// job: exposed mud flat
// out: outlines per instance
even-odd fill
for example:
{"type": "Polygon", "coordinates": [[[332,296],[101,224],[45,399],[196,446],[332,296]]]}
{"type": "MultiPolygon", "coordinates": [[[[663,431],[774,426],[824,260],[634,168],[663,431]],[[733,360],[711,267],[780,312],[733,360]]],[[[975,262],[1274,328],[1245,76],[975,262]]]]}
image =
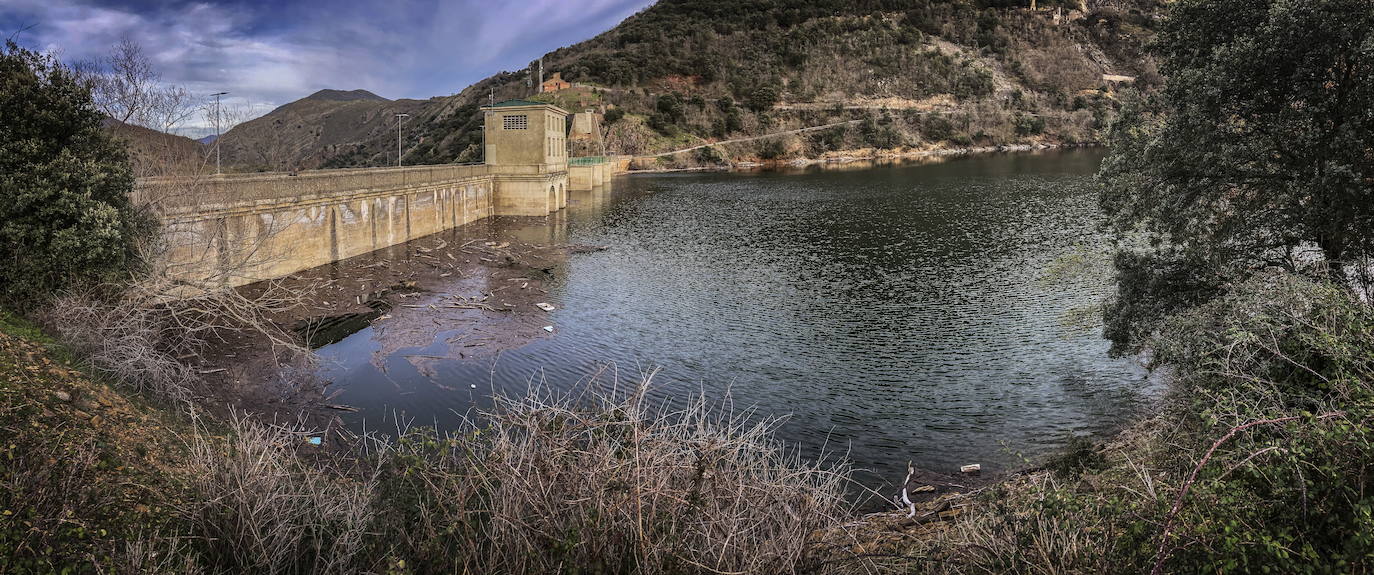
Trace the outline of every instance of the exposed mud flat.
{"type": "MultiPolygon", "coordinates": [[[[294,336],[301,346],[313,349],[334,343],[368,327],[380,346],[371,359],[381,369],[386,357],[406,348],[428,347],[443,333],[445,352],[405,357],[422,372],[436,361],[484,357],[549,336],[547,312],[535,304],[560,305],[549,301],[546,285],[567,254],[604,249],[597,246],[556,245],[523,241],[489,218],[459,228],[288,276],[274,283],[303,296],[300,306],[267,317],[275,326],[294,336]]],[[[335,404],[330,382],[317,377],[317,359],[273,344],[261,336],[245,333],[227,335],[194,361],[210,383],[215,402],[231,408],[258,413],[313,429],[342,429],[338,414],[354,410],[351,406],[335,404]]],[[[243,293],[252,298],[271,288],[266,282],[241,287],[243,293]]]]}

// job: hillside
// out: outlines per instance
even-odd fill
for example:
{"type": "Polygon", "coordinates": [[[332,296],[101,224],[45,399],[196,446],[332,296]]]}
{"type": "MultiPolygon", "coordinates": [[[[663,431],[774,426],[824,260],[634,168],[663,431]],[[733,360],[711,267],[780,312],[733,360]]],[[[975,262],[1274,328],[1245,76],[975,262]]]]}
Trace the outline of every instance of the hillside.
{"type": "Polygon", "coordinates": [[[430,103],[414,100],[388,100],[365,90],[322,90],[310,96],[279,107],[266,115],[238,125],[222,136],[221,147],[224,162],[240,171],[279,171],[324,167],[332,159],[345,159],[345,165],[383,165],[395,163],[395,113],[408,113],[413,116],[430,103]]]}
{"type": "Polygon", "coordinates": [[[325,89],[317,92],[308,97],[315,100],[336,101],[376,101],[387,102],[387,99],[362,89],[347,91],[325,89]]]}
{"type": "Polygon", "coordinates": [[[104,123],[107,130],[126,142],[136,177],[147,177],[177,174],[182,175],[200,173],[208,163],[213,164],[210,148],[197,140],[107,118],[104,123]]]}
{"type": "MultiPolygon", "coordinates": [[[[1125,87],[1149,90],[1158,85],[1160,77],[1144,50],[1162,5],[1161,0],[1042,0],[1034,11],[1008,0],[827,0],[807,3],[788,0],[663,0],[599,36],[545,55],[545,68],[575,83],[571,90],[535,96],[573,110],[592,108],[606,111],[607,144],[613,153],[650,154],[718,141],[846,121],[853,124],[810,133],[707,148],[666,160],[671,165],[720,162],[724,159],[781,159],[879,153],[919,148],[1026,143],[1076,143],[1097,141],[1119,105],[1118,94],[1125,87]]],[[[493,90],[497,99],[529,96],[524,72],[498,74],[451,96],[423,101],[327,101],[311,96],[227,133],[225,147],[236,143],[235,162],[245,166],[333,167],[382,165],[394,160],[394,111],[413,114],[403,136],[408,164],[481,161],[479,107],[493,90]]]]}

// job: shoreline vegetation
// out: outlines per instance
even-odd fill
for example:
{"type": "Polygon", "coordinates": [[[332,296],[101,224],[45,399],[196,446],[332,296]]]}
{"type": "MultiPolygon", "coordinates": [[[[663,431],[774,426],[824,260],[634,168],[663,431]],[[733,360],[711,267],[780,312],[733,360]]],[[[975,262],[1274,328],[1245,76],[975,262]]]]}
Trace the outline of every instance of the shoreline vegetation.
{"type": "MultiPolygon", "coordinates": [[[[917,475],[904,486],[915,507],[863,516],[843,493],[852,476],[845,460],[805,461],[771,435],[775,425],[697,399],[671,409],[645,402],[646,377],[605,395],[496,397],[496,405],[451,434],[400,425],[394,435],[315,440],[319,430],[308,422],[214,407],[204,374],[183,359],[230,334],[268,338],[280,369],[272,383],[287,392],[312,385],[309,349],[265,317],[300,303],[302,295],[275,283],[256,295],[202,285],[202,296],[176,300],[159,280],[154,205],[134,205],[129,196],[135,172],[122,143],[103,127],[107,117],[158,126],[147,103],[177,103],[176,91],[119,103],[100,82],[8,41],[0,57],[0,172],[0,260],[23,265],[0,267],[0,571],[8,573],[710,573],[1366,573],[1374,571],[1374,152],[1374,16],[1365,0],[1180,0],[1170,3],[1153,47],[1165,82],[1161,92],[1125,106],[1110,132],[1108,156],[1099,173],[1100,203],[1116,242],[1117,293],[1100,310],[1114,354],[1142,357],[1170,381],[1158,408],[1104,442],[1079,441],[1035,468],[978,486],[917,475]]],[[[765,112],[777,99],[758,98],[765,112]]]]}
{"type": "Polygon", "coordinates": [[[690,167],[630,168],[625,175],[688,172],[723,172],[770,169],[804,168],[814,166],[843,166],[861,163],[881,164],[923,159],[956,157],[981,154],[1035,152],[1053,150],[1106,147],[1102,142],[1084,142],[1071,144],[1051,143],[1026,143],[983,146],[951,147],[941,146],[922,149],[879,150],[875,149],[846,150],[827,153],[823,156],[773,160],[744,160],[728,164],[706,165],[690,167]]]}
{"type": "Polygon", "coordinates": [[[852,515],[853,503],[844,497],[848,471],[842,462],[806,462],[771,437],[776,420],[757,421],[696,399],[671,412],[646,403],[644,393],[652,377],[624,384],[619,394],[564,396],[535,391],[524,397],[502,397],[476,421],[444,435],[427,428],[399,428],[393,436],[373,435],[314,447],[309,430],[236,412],[221,420],[183,412],[83,373],[71,351],[29,323],[4,313],[0,317],[0,432],[5,439],[7,464],[0,473],[0,569],[7,573],[88,572],[143,573],[334,573],[561,572],[571,565],[597,573],[632,568],[655,572],[794,572],[815,570],[820,561],[808,551],[811,534],[852,515]]]}

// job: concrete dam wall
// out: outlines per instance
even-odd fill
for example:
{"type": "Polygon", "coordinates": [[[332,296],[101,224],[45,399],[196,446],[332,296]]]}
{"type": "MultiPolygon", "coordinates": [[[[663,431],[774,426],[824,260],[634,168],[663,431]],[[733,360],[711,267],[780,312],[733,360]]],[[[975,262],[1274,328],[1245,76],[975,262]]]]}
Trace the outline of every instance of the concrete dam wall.
{"type": "Polygon", "coordinates": [[[135,200],[158,206],[163,225],[168,276],[191,285],[238,286],[279,277],[420,238],[491,216],[544,216],[566,207],[569,189],[590,190],[608,182],[613,166],[605,157],[567,159],[562,133],[566,113],[552,105],[508,100],[486,111],[487,164],[302,171],[298,173],[232,174],[191,179],[151,178],[138,181],[135,200]]]}
{"type": "Polygon", "coordinates": [[[194,284],[203,283],[237,286],[278,277],[397,244],[493,215],[496,179],[484,166],[444,166],[369,170],[334,170],[285,174],[265,174],[213,177],[192,185],[177,180],[141,180],[138,192],[163,207],[162,219],[169,276],[194,284]]]}

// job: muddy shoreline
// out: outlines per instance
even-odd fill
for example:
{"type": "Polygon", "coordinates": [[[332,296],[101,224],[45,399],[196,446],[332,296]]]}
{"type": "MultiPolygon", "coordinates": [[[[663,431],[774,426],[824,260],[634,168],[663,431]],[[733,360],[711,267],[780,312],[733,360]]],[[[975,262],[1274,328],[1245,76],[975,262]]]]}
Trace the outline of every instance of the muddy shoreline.
{"type": "Polygon", "coordinates": [[[847,164],[899,162],[909,160],[955,157],[981,154],[1004,153],[1016,153],[1063,149],[1099,147],[1101,143],[1091,142],[1082,144],[1043,143],[951,148],[934,148],[898,151],[888,150],[850,150],[828,153],[820,157],[785,160],[770,160],[758,162],[739,162],[729,165],[723,165],[677,168],[632,169],[626,174],[651,174],[689,172],[726,172],[771,169],[802,168],[812,166],[843,166],[847,164]]]}
{"type": "MultiPolygon", "coordinates": [[[[547,287],[557,268],[572,253],[599,251],[601,247],[524,241],[503,231],[499,222],[489,218],[433,235],[295,274],[278,280],[245,286],[239,291],[251,299],[271,289],[285,289],[300,295],[299,306],[266,316],[273,326],[296,339],[302,349],[312,349],[334,343],[368,327],[383,348],[372,357],[377,363],[400,348],[428,346],[444,333],[446,354],[407,359],[424,371],[426,362],[484,357],[549,336],[547,311],[536,304],[559,306],[550,300],[547,287]]],[[[348,435],[341,416],[357,409],[335,402],[331,382],[318,377],[319,357],[273,344],[259,333],[224,333],[190,361],[204,378],[211,406],[227,411],[250,413],[313,433],[348,435]]]]}

